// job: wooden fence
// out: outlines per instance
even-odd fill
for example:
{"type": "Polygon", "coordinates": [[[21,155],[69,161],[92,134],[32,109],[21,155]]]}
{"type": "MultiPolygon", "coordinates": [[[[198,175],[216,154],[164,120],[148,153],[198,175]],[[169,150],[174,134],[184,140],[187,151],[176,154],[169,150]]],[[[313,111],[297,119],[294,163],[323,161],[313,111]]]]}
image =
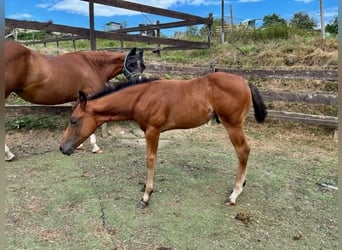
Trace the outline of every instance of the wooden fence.
{"type": "MultiPolygon", "coordinates": [[[[31,30],[41,30],[49,32],[59,32],[63,34],[72,34],[70,39],[74,41],[77,39],[89,38],[91,44],[91,48],[94,49],[95,38],[108,39],[123,41],[139,42],[168,45],[165,49],[204,49],[210,47],[210,34],[213,17],[210,13],[208,18],[200,17],[188,14],[125,1],[113,0],[82,0],[89,2],[90,29],[54,24],[52,22],[44,23],[32,21],[22,21],[6,18],[5,21],[5,26],[12,29],[21,28],[31,30]],[[94,3],[144,12],[180,19],[182,21],[160,24],[161,23],[145,26],[133,27],[110,32],[98,31],[93,29],[94,23],[94,3]],[[208,26],[208,38],[207,42],[197,42],[175,39],[148,36],[134,35],[128,33],[143,30],[147,29],[154,29],[158,30],[168,28],[194,25],[203,24],[208,26]]],[[[252,77],[259,77],[267,79],[272,78],[301,79],[311,79],[337,81],[337,70],[325,71],[313,71],[303,70],[299,71],[287,70],[241,70],[218,68],[214,67],[210,68],[158,65],[148,65],[147,73],[157,74],[173,72],[173,74],[199,76],[215,71],[223,71],[243,76],[247,78],[252,77]]],[[[267,101],[282,101],[293,102],[316,103],[327,105],[337,105],[337,95],[334,93],[297,93],[282,91],[263,90],[262,94],[267,101]]],[[[275,111],[269,110],[269,119],[290,120],[303,123],[314,124],[337,128],[337,117],[325,116],[321,116],[280,111],[275,111]]],[[[24,113],[20,112],[21,107],[5,105],[6,115],[15,114],[19,115],[27,113],[43,112],[70,112],[70,105],[47,106],[35,105],[26,106],[24,113]],[[34,109],[30,112],[26,109],[34,109]]],[[[58,37],[57,40],[53,39],[42,41],[43,43],[55,41],[58,42],[58,37]]],[[[61,40],[66,40],[70,38],[66,37],[61,40]]]]}
{"type": "Polygon", "coordinates": [[[205,18],[185,13],[129,2],[125,1],[111,0],[82,0],[89,2],[90,29],[84,28],[61,25],[50,22],[44,23],[33,21],[22,21],[13,19],[5,18],[5,27],[11,29],[21,28],[31,30],[40,30],[48,32],[58,32],[64,34],[72,34],[72,36],[59,38],[51,38],[38,41],[27,42],[24,44],[36,44],[41,43],[56,42],[58,47],[58,41],[68,40],[72,40],[75,48],[75,40],[86,38],[90,40],[91,49],[96,50],[96,38],[122,41],[140,42],[154,44],[160,49],[160,45],[170,45],[167,47],[163,47],[163,49],[178,49],[182,50],[187,49],[205,49],[210,47],[211,43],[211,28],[213,20],[213,17],[211,13],[205,18]],[[165,23],[159,23],[134,27],[120,29],[109,32],[94,30],[94,3],[101,4],[109,6],[122,8],[164,16],[180,19],[182,20],[180,21],[165,23]],[[207,41],[203,42],[192,41],[177,39],[164,38],[160,37],[160,30],[170,28],[181,27],[204,24],[208,26],[208,36],[207,41]],[[128,33],[138,31],[142,32],[150,29],[157,30],[157,37],[132,34],[128,33]]]}
{"type": "MultiPolygon", "coordinates": [[[[194,77],[216,71],[222,71],[242,76],[248,79],[250,77],[266,79],[265,80],[273,78],[281,79],[316,80],[329,80],[337,83],[338,77],[338,70],[275,70],[253,69],[237,69],[217,68],[187,67],[163,65],[153,65],[149,64],[148,69],[144,72],[154,75],[159,75],[171,72],[176,75],[188,75],[194,77]]],[[[266,90],[260,90],[260,91],[266,101],[279,101],[303,103],[314,104],[319,104],[337,106],[338,104],[338,98],[337,93],[329,92],[323,92],[309,93],[301,91],[302,92],[293,92],[281,90],[266,90]]],[[[337,129],[338,125],[338,118],[331,116],[316,115],[282,111],[269,110],[268,119],[281,120],[285,120],[308,124],[320,125],[337,129]]]]}
{"type": "MultiPolygon", "coordinates": [[[[267,79],[271,78],[304,79],[329,80],[337,83],[337,70],[315,70],[310,71],[304,70],[293,71],[285,70],[243,70],[218,68],[214,69],[197,67],[190,67],[172,66],[151,64],[147,66],[146,73],[159,76],[171,72],[177,75],[183,75],[200,76],[215,71],[224,71],[240,75],[247,78],[256,76],[267,79]]],[[[279,90],[260,90],[261,93],[266,101],[278,101],[293,102],[313,104],[319,104],[337,106],[338,102],[337,93],[329,92],[318,92],[314,93],[300,92],[294,92],[279,90]]],[[[306,114],[293,112],[269,110],[269,115],[267,119],[292,121],[302,123],[324,126],[337,129],[338,125],[338,117],[329,116],[306,114]]],[[[24,108],[20,106],[6,105],[5,109],[6,113],[6,116],[15,117],[29,113],[32,114],[44,114],[46,115],[50,113],[59,114],[68,114],[71,110],[70,104],[64,104],[66,105],[49,106],[39,105],[25,106],[24,108]]]]}

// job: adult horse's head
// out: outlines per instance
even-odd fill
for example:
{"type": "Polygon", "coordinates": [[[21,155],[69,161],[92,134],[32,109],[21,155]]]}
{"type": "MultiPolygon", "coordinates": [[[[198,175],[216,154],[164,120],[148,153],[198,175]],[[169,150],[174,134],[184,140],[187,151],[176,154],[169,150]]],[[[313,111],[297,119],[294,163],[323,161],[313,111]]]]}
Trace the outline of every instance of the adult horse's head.
{"type": "Polygon", "coordinates": [[[71,115],[70,122],[63,135],[60,146],[60,151],[64,154],[68,155],[72,154],[75,148],[77,147],[92,134],[96,130],[97,126],[97,122],[94,113],[91,109],[87,109],[86,102],[87,104],[87,98],[85,94],[81,90],[79,93],[79,100],[71,115]]]}
{"type": "Polygon", "coordinates": [[[139,50],[138,53],[135,47],[126,55],[123,69],[123,73],[126,77],[128,80],[137,81],[141,79],[142,79],[142,74],[145,68],[144,62],[143,59],[143,50],[139,50]]]}

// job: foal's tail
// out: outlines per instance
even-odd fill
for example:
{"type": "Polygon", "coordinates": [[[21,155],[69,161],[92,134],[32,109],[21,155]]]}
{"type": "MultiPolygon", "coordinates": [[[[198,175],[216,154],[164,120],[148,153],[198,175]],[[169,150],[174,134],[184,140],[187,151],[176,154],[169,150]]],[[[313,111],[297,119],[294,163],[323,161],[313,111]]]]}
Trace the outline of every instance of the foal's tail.
{"type": "Polygon", "coordinates": [[[254,109],[254,115],[257,122],[260,123],[264,121],[267,116],[267,112],[265,104],[263,99],[258,89],[251,83],[249,83],[249,87],[251,91],[252,96],[252,100],[254,109]]]}

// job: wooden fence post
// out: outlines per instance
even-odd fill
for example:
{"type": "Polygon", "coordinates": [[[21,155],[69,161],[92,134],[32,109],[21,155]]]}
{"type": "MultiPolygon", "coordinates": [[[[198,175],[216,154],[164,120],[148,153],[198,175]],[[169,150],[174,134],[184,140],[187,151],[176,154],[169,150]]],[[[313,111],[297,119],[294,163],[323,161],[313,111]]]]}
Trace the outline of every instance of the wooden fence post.
{"type": "Polygon", "coordinates": [[[76,49],[76,42],[74,38],[72,41],[73,43],[73,47],[75,51],[76,49]]]}
{"type": "Polygon", "coordinates": [[[209,18],[211,21],[211,22],[208,26],[208,38],[207,40],[208,44],[208,48],[211,48],[211,42],[212,30],[213,14],[211,13],[209,13],[209,18]]]}
{"type": "Polygon", "coordinates": [[[89,32],[90,46],[91,50],[96,50],[95,32],[94,31],[94,2],[93,0],[89,0],[89,32]]]}

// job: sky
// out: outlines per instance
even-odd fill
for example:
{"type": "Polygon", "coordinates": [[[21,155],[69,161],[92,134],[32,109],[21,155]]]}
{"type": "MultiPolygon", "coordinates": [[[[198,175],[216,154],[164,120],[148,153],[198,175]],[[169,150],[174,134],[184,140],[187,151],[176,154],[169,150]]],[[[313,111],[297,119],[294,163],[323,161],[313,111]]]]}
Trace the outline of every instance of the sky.
{"type": "MultiPolygon", "coordinates": [[[[89,27],[88,3],[80,0],[5,0],[5,17],[14,19],[44,22],[51,21],[56,24],[87,28],[89,27]]],[[[320,0],[234,0],[228,1],[224,0],[224,15],[227,21],[230,17],[230,6],[232,6],[232,11],[235,25],[249,19],[261,19],[267,15],[276,14],[288,21],[292,18],[294,14],[303,11],[308,14],[316,20],[318,25],[320,24],[320,0]]],[[[180,20],[154,15],[154,14],[132,11],[124,9],[95,4],[95,30],[104,30],[104,25],[109,22],[123,23],[128,27],[135,27],[141,24],[149,24],[154,23],[158,20],[162,23],[174,22],[180,20]]],[[[221,18],[222,4],[222,0],[138,0],[133,2],[186,13],[203,17],[208,17],[210,12],[215,18],[221,18]]],[[[322,0],[324,9],[325,25],[332,21],[338,14],[338,0],[322,0]]],[[[176,31],[182,31],[181,28],[172,28],[174,29],[161,30],[162,34],[169,35],[176,31]]],[[[257,25],[261,25],[263,21],[257,21],[257,25]]]]}

